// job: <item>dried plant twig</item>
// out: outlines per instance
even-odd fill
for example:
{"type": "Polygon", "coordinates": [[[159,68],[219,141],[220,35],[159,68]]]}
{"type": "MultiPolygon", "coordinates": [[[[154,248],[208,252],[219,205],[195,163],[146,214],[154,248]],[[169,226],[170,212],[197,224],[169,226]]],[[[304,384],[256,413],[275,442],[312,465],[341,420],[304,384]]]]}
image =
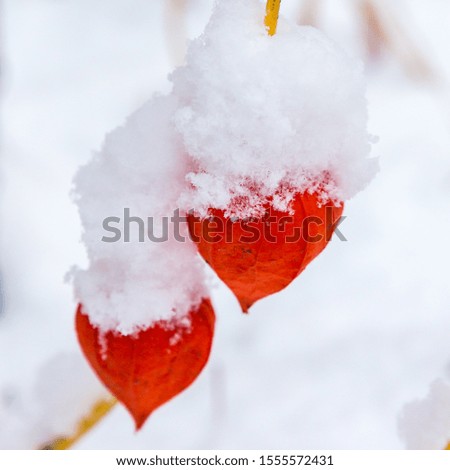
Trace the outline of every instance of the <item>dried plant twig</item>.
{"type": "Polygon", "coordinates": [[[369,58],[376,59],[380,57],[383,52],[389,52],[401,63],[403,67],[410,76],[422,80],[428,81],[433,79],[435,74],[428,60],[415,44],[399,20],[391,11],[387,11],[388,6],[385,4],[381,5],[377,0],[358,0],[357,2],[366,37],[366,47],[368,52],[369,58]]]}
{"type": "Polygon", "coordinates": [[[110,412],[117,402],[115,398],[111,397],[111,398],[99,401],[93,406],[88,415],[82,418],[78,424],[76,431],[71,435],[58,438],[51,442],[41,447],[40,450],[66,450],[71,448],[76,443],[101,420],[106,415],[110,412]]]}
{"type": "Polygon", "coordinates": [[[316,26],[318,25],[319,11],[319,7],[322,1],[318,0],[304,0],[299,12],[298,17],[298,24],[316,26]]]}
{"type": "Polygon", "coordinates": [[[174,66],[182,65],[185,59],[187,38],[186,23],[187,0],[165,0],[166,9],[165,10],[165,23],[166,39],[170,57],[174,66]]]}

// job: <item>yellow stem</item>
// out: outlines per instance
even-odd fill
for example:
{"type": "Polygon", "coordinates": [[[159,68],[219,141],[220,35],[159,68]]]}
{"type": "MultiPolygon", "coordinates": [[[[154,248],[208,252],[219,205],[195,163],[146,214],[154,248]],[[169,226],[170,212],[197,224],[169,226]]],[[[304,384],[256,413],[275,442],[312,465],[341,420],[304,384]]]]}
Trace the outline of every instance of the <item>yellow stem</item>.
{"type": "Polygon", "coordinates": [[[267,0],[266,7],[265,25],[270,36],[273,36],[276,32],[277,25],[280,6],[281,0],[267,0]]]}
{"type": "Polygon", "coordinates": [[[93,406],[88,415],[82,418],[78,424],[76,431],[71,435],[58,438],[41,448],[41,450],[65,450],[69,449],[91,429],[114,407],[117,402],[115,398],[111,397],[111,398],[99,401],[93,406]]]}
{"type": "Polygon", "coordinates": [[[445,450],[450,450],[450,442],[449,442],[445,450]]]}

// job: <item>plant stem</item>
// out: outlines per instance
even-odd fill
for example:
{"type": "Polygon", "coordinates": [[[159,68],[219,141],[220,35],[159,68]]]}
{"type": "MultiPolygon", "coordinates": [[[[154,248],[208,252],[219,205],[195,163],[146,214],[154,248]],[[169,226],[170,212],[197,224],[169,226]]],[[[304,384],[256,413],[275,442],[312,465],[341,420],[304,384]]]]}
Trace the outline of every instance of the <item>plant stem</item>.
{"type": "Polygon", "coordinates": [[[272,36],[276,33],[278,18],[281,0],[267,0],[266,9],[265,24],[269,35],[272,36]]]}
{"type": "Polygon", "coordinates": [[[65,450],[69,449],[77,442],[92,428],[115,406],[118,401],[112,397],[108,399],[101,400],[94,404],[88,415],[83,417],[78,424],[76,431],[72,435],[59,438],[56,439],[50,443],[40,448],[40,450],[65,450]]]}
{"type": "Polygon", "coordinates": [[[166,9],[165,10],[165,28],[167,45],[172,62],[174,66],[181,66],[184,62],[186,53],[187,35],[186,26],[187,0],[165,0],[166,9]]]}

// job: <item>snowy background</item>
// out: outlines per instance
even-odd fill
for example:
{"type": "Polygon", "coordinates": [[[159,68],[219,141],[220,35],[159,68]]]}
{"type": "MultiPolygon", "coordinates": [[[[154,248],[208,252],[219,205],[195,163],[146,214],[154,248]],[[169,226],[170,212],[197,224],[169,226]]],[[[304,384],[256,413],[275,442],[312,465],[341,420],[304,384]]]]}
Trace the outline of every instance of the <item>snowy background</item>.
{"type": "MultiPolygon", "coordinates": [[[[431,68],[433,77],[425,81],[413,78],[403,66],[401,54],[386,54],[377,62],[367,62],[370,132],[381,137],[373,153],[381,157],[381,172],[365,191],[347,203],[342,231],[349,241],[334,240],[294,283],[281,293],[255,304],[249,316],[243,316],[233,295],[218,282],[212,297],[218,318],[212,356],[207,368],[189,389],[154,413],[141,433],[134,434],[132,419],[119,406],[75,446],[81,449],[319,448],[342,449],[393,449],[406,447],[398,431],[398,418],[404,405],[427,394],[431,381],[450,374],[450,297],[447,274],[450,254],[447,238],[450,228],[450,153],[449,32],[450,3],[446,0],[405,0],[383,6],[431,68]]],[[[167,75],[181,59],[184,36],[166,0],[32,0],[3,0],[1,7],[1,71],[0,260],[2,303],[0,318],[0,448],[37,448],[71,427],[104,392],[90,372],[77,346],[73,325],[75,306],[70,285],[63,278],[73,264],[86,264],[79,218],[69,195],[75,170],[89,159],[107,133],[157,91],[168,91],[167,75]]],[[[360,18],[355,15],[355,0],[327,1],[320,12],[321,28],[351,54],[366,59],[360,18]]],[[[211,0],[187,0],[186,37],[200,35],[210,13],[211,0]]],[[[301,6],[299,0],[282,0],[282,14],[295,18],[301,6]]]]}

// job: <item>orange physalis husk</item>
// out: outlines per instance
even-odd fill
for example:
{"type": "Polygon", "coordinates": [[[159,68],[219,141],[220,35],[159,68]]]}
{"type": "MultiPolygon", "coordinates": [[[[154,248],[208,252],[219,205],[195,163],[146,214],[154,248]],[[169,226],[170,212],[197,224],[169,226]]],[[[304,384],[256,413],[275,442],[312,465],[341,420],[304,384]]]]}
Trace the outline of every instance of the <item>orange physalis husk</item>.
{"type": "Polygon", "coordinates": [[[201,372],[209,357],[214,330],[215,316],[213,308],[209,299],[204,299],[199,307],[189,313],[190,325],[172,328],[160,322],[134,335],[125,336],[119,333],[111,331],[104,333],[90,323],[88,316],[83,311],[83,307],[79,304],[76,315],[76,329],[81,347],[87,359],[102,382],[118,400],[124,404],[134,418],[136,429],[140,429],[150,414],[157,408],[187,388],[201,372]]]}
{"type": "Polygon", "coordinates": [[[265,213],[262,217],[238,220],[226,216],[224,210],[210,209],[208,217],[201,219],[192,213],[188,213],[188,221],[191,238],[197,244],[200,254],[237,297],[244,313],[258,300],[281,290],[293,281],[326,246],[343,212],[343,204],[338,208],[332,201],[321,205],[317,195],[305,193],[295,195],[290,206],[290,211],[282,211],[275,209],[269,200],[264,206],[265,213]]]}

